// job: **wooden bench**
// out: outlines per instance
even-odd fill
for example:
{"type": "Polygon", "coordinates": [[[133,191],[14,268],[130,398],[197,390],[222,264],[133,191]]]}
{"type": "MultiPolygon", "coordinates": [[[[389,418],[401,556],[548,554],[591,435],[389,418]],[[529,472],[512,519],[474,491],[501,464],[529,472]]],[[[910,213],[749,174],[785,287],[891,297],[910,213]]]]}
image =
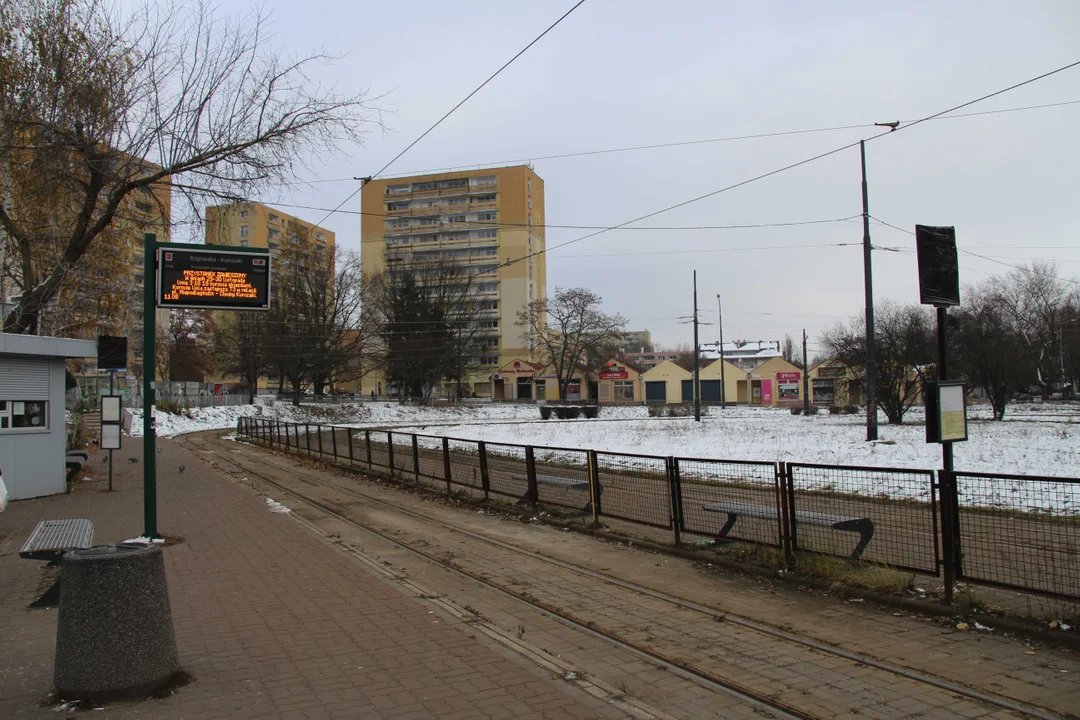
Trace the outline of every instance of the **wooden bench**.
{"type": "MultiPolygon", "coordinates": [[[[546,485],[565,488],[571,490],[585,491],[587,497],[583,512],[588,514],[592,514],[592,505],[589,493],[589,483],[587,479],[579,479],[537,474],[536,479],[537,485],[546,485]]],[[[516,474],[511,476],[512,480],[528,482],[526,475],[516,474]]],[[[525,493],[517,504],[523,504],[529,502],[528,488],[525,493]]],[[[599,484],[598,491],[602,497],[603,486],[599,484]]]]}
{"type": "MultiPolygon", "coordinates": [[[[39,522],[19,552],[19,556],[25,559],[48,561],[49,566],[57,566],[66,552],[76,549],[91,548],[93,536],[93,523],[87,519],[58,519],[39,522]]],[[[59,603],[60,582],[58,579],[41,597],[28,607],[32,608],[56,607],[59,603]]]]}
{"type": "MultiPolygon", "coordinates": [[[[860,533],[860,539],[851,555],[851,559],[858,559],[872,538],[874,531],[874,525],[871,519],[796,510],[795,515],[796,524],[828,527],[836,530],[860,533]]],[[[718,534],[718,538],[725,538],[740,516],[776,519],[778,510],[773,506],[734,502],[705,504],[702,509],[707,512],[727,513],[727,521],[718,534]]]]}
{"type": "Polygon", "coordinates": [[[70,482],[88,461],[90,453],[80,450],[75,451],[68,451],[65,455],[65,463],[67,471],[66,479],[70,482]]]}

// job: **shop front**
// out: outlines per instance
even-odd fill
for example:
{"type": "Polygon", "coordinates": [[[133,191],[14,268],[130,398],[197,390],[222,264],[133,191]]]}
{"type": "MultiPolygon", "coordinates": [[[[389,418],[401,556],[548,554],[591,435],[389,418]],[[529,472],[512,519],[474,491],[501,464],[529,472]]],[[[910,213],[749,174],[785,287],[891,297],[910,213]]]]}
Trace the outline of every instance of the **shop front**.
{"type": "Polygon", "coordinates": [[[597,391],[596,396],[599,404],[637,404],[641,402],[641,390],[640,373],[628,364],[612,361],[605,364],[598,372],[597,391]]]}

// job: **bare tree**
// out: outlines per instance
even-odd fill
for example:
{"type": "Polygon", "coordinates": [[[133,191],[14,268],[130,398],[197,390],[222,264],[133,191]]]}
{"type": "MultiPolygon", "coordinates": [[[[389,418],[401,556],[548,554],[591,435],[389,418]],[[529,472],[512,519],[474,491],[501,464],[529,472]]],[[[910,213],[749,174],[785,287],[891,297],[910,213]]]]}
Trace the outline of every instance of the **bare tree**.
{"type": "MultiPolygon", "coordinates": [[[[892,424],[902,424],[904,415],[919,399],[922,385],[936,376],[935,347],[930,313],[924,307],[883,302],[875,309],[876,371],[878,403],[892,424]]],[[[822,337],[822,343],[828,358],[847,366],[851,376],[847,381],[850,393],[852,379],[862,382],[866,374],[866,347],[865,324],[861,318],[853,318],[846,322],[841,322],[826,330],[822,337]]]]}
{"type": "Polygon", "coordinates": [[[496,331],[485,327],[489,315],[484,298],[478,294],[471,267],[445,261],[417,262],[405,257],[401,265],[369,280],[371,287],[369,307],[382,340],[383,367],[388,383],[399,387],[410,397],[427,401],[436,385],[443,380],[455,383],[457,394],[462,395],[464,380],[480,363],[484,351],[498,352],[496,331]]]}
{"type": "Polygon", "coordinates": [[[1076,302],[1077,287],[1057,277],[1056,266],[1046,263],[1033,263],[1031,267],[1021,267],[1005,276],[992,278],[992,287],[1000,305],[1008,318],[1010,329],[1020,337],[1036,369],[1036,381],[1042,392],[1044,400],[1048,399],[1055,383],[1063,383],[1064,375],[1062,364],[1064,335],[1062,323],[1069,305],[1076,302]]]}
{"type": "Polygon", "coordinates": [[[336,59],[319,53],[288,59],[270,45],[273,36],[261,11],[226,18],[202,0],[143,0],[124,14],[102,0],[8,0],[0,10],[3,82],[0,86],[0,226],[3,230],[0,273],[20,292],[20,299],[4,320],[5,332],[32,332],[43,306],[78,272],[80,260],[110,226],[123,218],[132,202],[155,203],[167,218],[173,191],[185,201],[186,217],[196,223],[206,202],[250,197],[266,185],[294,178],[308,157],[341,152],[341,142],[359,142],[372,122],[374,104],[363,94],[341,94],[323,86],[312,76],[313,67],[336,59]]]}
{"type": "Polygon", "coordinates": [[[551,364],[557,379],[560,397],[565,399],[568,385],[576,369],[588,365],[590,359],[602,356],[607,348],[617,344],[627,323],[626,319],[617,314],[609,315],[602,312],[600,296],[584,288],[557,288],[552,295],[532,301],[518,313],[517,325],[523,329],[522,338],[526,345],[536,344],[545,363],[551,364]]]}
{"type": "Polygon", "coordinates": [[[796,348],[794,340],[789,334],[786,334],[782,345],[781,356],[783,360],[792,364],[797,365],[801,365],[801,358],[798,357],[796,353],[796,348]]]}
{"type": "Polygon", "coordinates": [[[1012,325],[1008,314],[991,281],[978,287],[966,289],[962,307],[950,315],[950,348],[960,373],[972,385],[983,389],[991,403],[995,420],[1002,420],[1012,393],[1030,383],[1035,374],[1035,369],[1023,341],[1012,325]]]}
{"type": "Polygon", "coordinates": [[[239,311],[223,314],[214,334],[213,345],[213,354],[216,368],[220,373],[241,377],[248,387],[249,403],[254,403],[257,392],[258,379],[270,370],[272,356],[267,347],[269,338],[268,319],[267,313],[260,311],[239,311]]]}

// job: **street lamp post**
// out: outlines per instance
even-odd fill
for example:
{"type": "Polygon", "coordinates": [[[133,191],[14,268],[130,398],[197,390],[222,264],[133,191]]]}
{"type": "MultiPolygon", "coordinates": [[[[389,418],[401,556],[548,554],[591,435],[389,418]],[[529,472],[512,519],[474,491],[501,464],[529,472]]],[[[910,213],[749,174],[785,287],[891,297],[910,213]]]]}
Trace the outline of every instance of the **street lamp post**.
{"type": "Polygon", "coordinates": [[[726,384],[725,377],[724,354],[722,315],[722,310],[721,297],[717,293],[718,311],[719,345],[718,345],[721,367],[721,409],[726,408],[726,384]]]}

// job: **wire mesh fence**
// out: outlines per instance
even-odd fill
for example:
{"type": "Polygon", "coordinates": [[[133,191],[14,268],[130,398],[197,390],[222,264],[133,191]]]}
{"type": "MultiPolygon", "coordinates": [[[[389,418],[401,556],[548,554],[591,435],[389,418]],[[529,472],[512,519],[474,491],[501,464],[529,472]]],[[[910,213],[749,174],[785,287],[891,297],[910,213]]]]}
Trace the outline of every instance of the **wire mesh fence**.
{"type": "Polygon", "coordinates": [[[490,492],[500,495],[517,499],[526,499],[528,490],[526,455],[526,446],[496,443],[486,443],[486,455],[490,487],[490,492]]]}
{"type": "MultiPolygon", "coordinates": [[[[524,502],[533,501],[650,526],[684,532],[831,555],[935,575],[941,570],[937,484],[930,470],[677,458],[486,442],[376,430],[314,425],[248,417],[238,419],[237,435],[264,446],[352,466],[391,472],[402,481],[421,481],[449,492],[453,486],[524,502]],[[535,498],[530,491],[530,479],[535,480],[535,498]]],[[[1071,599],[1080,598],[1080,479],[956,472],[961,577],[973,581],[1071,599]]]]}
{"type": "Polygon", "coordinates": [[[793,549],[803,550],[864,560],[873,563],[932,574],[938,571],[938,537],[934,475],[931,471],[869,467],[839,466],[787,463],[788,495],[788,529],[793,549]]]}
{"type": "Polygon", "coordinates": [[[1080,480],[1046,477],[956,472],[960,541],[963,552],[960,577],[988,584],[1080,600],[1080,480]]]}
{"type": "Polygon", "coordinates": [[[673,510],[667,458],[663,457],[603,452],[597,452],[598,482],[601,515],[666,529],[673,528],[673,510]]]}
{"type": "Polygon", "coordinates": [[[695,458],[674,458],[675,468],[678,477],[680,514],[682,531],[779,547],[782,536],[780,493],[776,463],[718,460],[695,458]]]}

